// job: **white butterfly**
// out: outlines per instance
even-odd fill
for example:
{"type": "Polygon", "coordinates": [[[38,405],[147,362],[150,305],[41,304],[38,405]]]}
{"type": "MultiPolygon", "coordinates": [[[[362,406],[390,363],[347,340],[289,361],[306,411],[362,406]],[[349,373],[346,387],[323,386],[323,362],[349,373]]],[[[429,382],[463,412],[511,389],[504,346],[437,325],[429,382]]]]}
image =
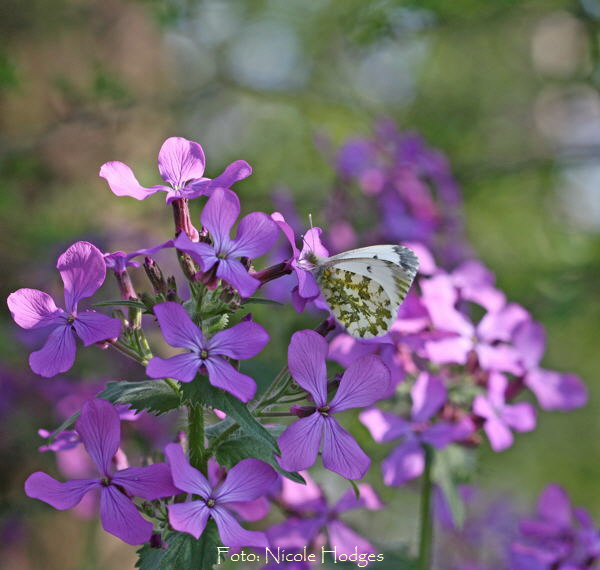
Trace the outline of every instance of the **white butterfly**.
{"type": "Polygon", "coordinates": [[[333,314],[350,335],[360,338],[369,338],[385,335],[396,319],[399,307],[406,296],[419,267],[419,260],[411,249],[397,245],[377,245],[348,251],[329,257],[320,257],[310,252],[303,257],[315,277],[321,291],[333,314]]]}

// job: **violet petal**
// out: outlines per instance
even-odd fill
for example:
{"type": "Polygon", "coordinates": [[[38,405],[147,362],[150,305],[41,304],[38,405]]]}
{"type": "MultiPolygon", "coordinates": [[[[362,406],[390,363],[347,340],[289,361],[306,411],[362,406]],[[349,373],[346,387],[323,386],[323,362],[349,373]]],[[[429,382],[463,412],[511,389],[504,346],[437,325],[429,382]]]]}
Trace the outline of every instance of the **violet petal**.
{"type": "Polygon", "coordinates": [[[45,502],[58,510],[65,510],[70,509],[76,506],[87,492],[96,487],[100,487],[100,481],[97,479],[80,479],[64,482],[60,482],[43,472],[35,472],[29,476],[25,482],[25,492],[28,497],[38,499],[45,502]]]}
{"type": "Polygon", "coordinates": [[[41,349],[30,354],[29,361],[31,368],[35,373],[45,377],[51,377],[61,372],[65,372],[71,368],[75,360],[76,348],[75,336],[71,327],[65,320],[63,324],[59,324],[50,334],[45,344],[41,349]]]}
{"type": "Polygon", "coordinates": [[[209,516],[214,510],[207,507],[205,503],[201,501],[191,501],[191,502],[172,504],[167,506],[169,514],[169,521],[172,527],[177,531],[189,533],[197,539],[201,536],[206,526],[209,516]]]}
{"type": "Polygon", "coordinates": [[[348,479],[354,480],[362,478],[369,468],[371,461],[368,456],[364,453],[350,433],[340,426],[338,422],[331,416],[325,418],[322,454],[323,463],[324,467],[339,474],[348,479]]]}
{"type": "Polygon", "coordinates": [[[65,313],[56,306],[54,301],[51,296],[44,292],[34,289],[22,288],[10,294],[7,300],[8,307],[16,324],[25,329],[35,329],[40,328],[54,324],[59,317],[65,313]]]}
{"type": "Polygon", "coordinates": [[[217,507],[211,509],[211,514],[215,521],[219,531],[219,535],[224,545],[231,547],[240,547],[251,546],[260,548],[269,546],[266,536],[263,532],[254,531],[250,531],[243,529],[231,514],[226,509],[217,507]]]}
{"type": "Polygon", "coordinates": [[[76,332],[86,346],[90,345],[103,340],[118,338],[121,332],[121,321],[116,318],[111,318],[103,314],[92,311],[84,311],[79,313],[73,324],[76,332]]]}
{"type": "Polygon", "coordinates": [[[236,464],[233,468],[228,471],[226,479],[222,486],[215,492],[214,497],[220,504],[238,501],[250,501],[266,494],[273,485],[277,481],[278,477],[272,467],[262,461],[255,459],[245,459],[236,464]]]}
{"type": "Polygon", "coordinates": [[[318,407],[324,406],[327,401],[327,377],[325,361],[328,353],[328,344],[322,336],[311,330],[304,330],[293,333],[288,349],[288,364],[291,375],[298,384],[312,395],[318,407]]]}
{"type": "Polygon", "coordinates": [[[115,487],[111,485],[101,489],[100,510],[100,520],[105,531],[116,536],[125,542],[132,545],[142,544],[150,539],[154,525],[141,516],[133,502],[115,487]]]}
{"type": "Polygon", "coordinates": [[[352,362],[342,376],[338,390],[330,404],[331,412],[338,412],[349,409],[369,406],[384,396],[388,390],[390,381],[390,373],[388,368],[378,356],[372,355],[366,355],[352,362]]]}
{"type": "Polygon", "coordinates": [[[151,465],[143,467],[136,467],[124,469],[114,474],[111,480],[112,484],[121,486],[128,494],[148,500],[154,500],[163,497],[167,497],[179,494],[180,492],[173,484],[171,472],[169,466],[165,463],[156,463],[151,465]]]}
{"type": "Polygon", "coordinates": [[[310,416],[303,418],[288,426],[278,439],[278,443],[281,450],[281,458],[279,462],[281,467],[289,471],[297,471],[311,467],[315,462],[320,446],[323,430],[323,424],[324,420],[319,413],[315,413],[310,416]]]}
{"type": "Polygon", "coordinates": [[[78,303],[81,299],[92,296],[104,282],[106,274],[106,265],[102,253],[91,243],[80,241],[69,247],[58,259],[57,266],[64,284],[64,293],[67,312],[71,313],[75,311],[78,303]]]}
{"type": "Polygon", "coordinates": [[[103,475],[109,475],[112,470],[112,460],[117,452],[120,442],[120,421],[117,411],[112,404],[102,399],[93,399],[85,402],[82,407],[81,414],[75,425],[76,430],[79,434],[88,453],[97,467],[103,475]]]}

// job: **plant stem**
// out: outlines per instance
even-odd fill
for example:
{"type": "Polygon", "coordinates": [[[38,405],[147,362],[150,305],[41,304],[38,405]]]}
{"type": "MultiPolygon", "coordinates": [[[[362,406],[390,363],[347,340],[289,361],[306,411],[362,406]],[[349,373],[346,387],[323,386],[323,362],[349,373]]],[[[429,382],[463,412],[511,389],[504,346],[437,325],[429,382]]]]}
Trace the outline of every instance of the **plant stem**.
{"type": "Polygon", "coordinates": [[[128,357],[145,366],[147,365],[147,360],[132,349],[126,346],[119,341],[109,343],[111,347],[128,357]]]}
{"type": "Polygon", "coordinates": [[[418,559],[418,570],[429,570],[431,563],[433,536],[432,489],[433,491],[432,470],[434,459],[434,449],[428,445],[423,445],[425,456],[425,464],[422,482],[420,516],[419,552],[418,559]]]}
{"type": "Polygon", "coordinates": [[[207,474],[207,462],[208,458],[204,444],[204,411],[202,406],[198,404],[191,404],[188,409],[188,439],[190,464],[206,476],[207,474]]]}

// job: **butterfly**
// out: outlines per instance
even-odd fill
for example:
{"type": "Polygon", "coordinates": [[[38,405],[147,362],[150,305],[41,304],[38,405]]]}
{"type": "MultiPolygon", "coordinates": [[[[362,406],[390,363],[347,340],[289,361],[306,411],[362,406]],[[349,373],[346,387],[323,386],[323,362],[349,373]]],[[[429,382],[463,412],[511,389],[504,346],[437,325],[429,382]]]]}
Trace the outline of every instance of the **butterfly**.
{"type": "Polygon", "coordinates": [[[320,257],[311,252],[305,257],[312,265],[311,270],[318,284],[324,298],[339,323],[354,337],[367,338],[382,336],[386,334],[395,320],[401,303],[405,298],[418,270],[419,261],[413,250],[399,245],[378,245],[346,251],[330,257],[320,257]]]}

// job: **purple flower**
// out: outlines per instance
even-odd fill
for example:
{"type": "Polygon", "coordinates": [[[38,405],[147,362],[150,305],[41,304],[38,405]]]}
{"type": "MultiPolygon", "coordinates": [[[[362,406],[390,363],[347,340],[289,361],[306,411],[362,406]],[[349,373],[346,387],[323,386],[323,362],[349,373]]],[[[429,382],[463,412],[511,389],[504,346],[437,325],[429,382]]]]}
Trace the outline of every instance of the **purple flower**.
{"type": "Polygon", "coordinates": [[[583,406],[587,401],[587,390],[582,381],[575,374],[563,373],[543,369],[539,367],[545,348],[545,334],[541,325],[529,319],[515,330],[513,344],[521,356],[521,361],[525,369],[524,382],[534,393],[541,407],[546,410],[554,410],[569,411],[583,406]]]}
{"type": "Polygon", "coordinates": [[[478,395],[473,402],[473,413],[485,419],[483,428],[494,451],[503,451],[512,445],[513,437],[510,428],[520,432],[532,431],[536,424],[535,410],[531,404],[524,402],[511,405],[506,403],[505,396],[508,385],[508,380],[503,374],[491,372],[488,381],[488,396],[478,395]]]}
{"type": "Polygon", "coordinates": [[[458,300],[458,295],[449,275],[440,273],[429,279],[420,282],[423,293],[423,304],[427,307],[433,324],[436,329],[449,334],[445,337],[425,342],[425,351],[428,358],[435,363],[442,364],[450,363],[465,364],[471,350],[476,353],[480,367],[488,371],[493,370],[518,374],[522,371],[519,355],[514,347],[508,344],[512,339],[511,334],[520,323],[529,318],[527,312],[517,304],[506,304],[497,310],[488,312],[475,327],[455,306],[458,300]]]}
{"type": "Polygon", "coordinates": [[[238,160],[230,164],[221,175],[213,180],[203,177],[205,166],[205,158],[203,150],[200,144],[180,137],[171,137],[164,142],[158,154],[158,166],[161,177],[169,185],[158,185],[147,188],[140,185],[130,167],[121,162],[114,161],[103,164],[99,173],[100,177],[105,178],[114,194],[118,196],[129,196],[142,201],[154,193],[161,191],[167,192],[167,203],[183,198],[190,199],[203,195],[210,195],[216,187],[229,187],[236,182],[249,176],[252,172],[251,167],[244,160],[238,160]]]}
{"type": "Polygon", "coordinates": [[[326,544],[321,533],[327,532],[330,547],[335,547],[337,555],[343,554],[348,555],[356,553],[366,555],[376,552],[374,546],[358,534],[341,519],[341,515],[351,510],[362,508],[377,510],[382,508],[383,504],[371,486],[367,484],[358,484],[359,498],[357,498],[353,490],[349,488],[333,506],[329,505],[320,488],[307,473],[302,473],[306,481],[306,486],[284,479],[282,483],[282,490],[277,500],[289,516],[285,521],[269,528],[267,534],[271,546],[283,548],[289,551],[306,547],[310,550],[315,550],[318,544],[326,544]]]}
{"type": "Polygon", "coordinates": [[[238,258],[245,257],[252,259],[261,256],[271,248],[277,239],[277,226],[266,214],[259,212],[250,213],[240,220],[235,240],[230,238],[230,232],[240,212],[240,203],[236,193],[224,188],[217,188],[208,200],[200,217],[203,226],[209,231],[213,244],[192,242],[184,233],[179,234],[174,243],[176,248],[189,254],[200,266],[204,273],[214,273],[214,277],[225,281],[238,290],[241,296],[245,298],[250,297],[260,285],[259,281],[251,276],[238,258]]]}
{"type": "Polygon", "coordinates": [[[192,382],[201,367],[205,368],[211,384],[229,392],[246,403],[254,396],[256,385],[252,378],[237,371],[225,357],[241,360],[256,356],[267,344],[269,337],[264,328],[258,324],[250,321],[243,321],[228,329],[218,332],[207,340],[199,327],[195,325],[183,307],[176,302],[164,302],[153,307],[165,340],[172,346],[185,348],[191,351],[166,359],[155,357],[148,363],[146,371],[151,378],[174,378],[182,382],[192,382]]]}
{"type": "Polygon", "coordinates": [[[134,496],[149,500],[175,495],[179,492],[172,484],[170,473],[166,464],[159,463],[139,468],[128,468],[113,473],[112,462],[120,444],[120,428],[118,414],[111,404],[103,400],[95,399],[85,403],[75,427],[101,475],[98,479],[76,479],[62,483],[42,472],[36,472],[29,476],[25,483],[25,492],[29,497],[39,499],[60,510],[70,509],[76,506],[88,492],[94,489],[100,489],[101,494],[100,507],[100,517],[104,530],[131,544],[141,544],[148,540],[152,533],[153,525],[142,518],[132,500],[134,496]]]}
{"type": "Polygon", "coordinates": [[[132,260],[136,257],[143,255],[147,256],[152,255],[165,248],[173,247],[173,240],[169,240],[151,248],[141,249],[128,253],[122,251],[118,251],[111,253],[105,253],[104,258],[107,268],[112,270],[118,274],[124,272],[127,267],[140,267],[140,263],[132,260]]]}
{"type": "Polygon", "coordinates": [[[282,214],[275,212],[270,216],[277,224],[289,242],[292,249],[292,256],[289,261],[290,265],[294,272],[297,279],[297,284],[292,290],[292,304],[297,312],[301,312],[304,310],[306,303],[317,298],[320,294],[320,289],[313,274],[303,266],[303,260],[310,254],[316,255],[320,257],[329,257],[329,253],[326,248],[322,245],[320,237],[322,232],[321,228],[312,228],[307,231],[303,238],[303,247],[301,251],[297,248],[293,229],[285,220],[282,214]]]}
{"type": "Polygon", "coordinates": [[[15,322],[24,329],[44,329],[50,332],[43,348],[31,354],[29,360],[30,366],[34,372],[47,378],[70,369],[74,363],[76,350],[75,333],[87,346],[103,340],[117,338],[121,333],[121,321],[90,310],[78,312],[77,305],[80,300],[92,296],[104,282],[106,271],[104,259],[101,252],[89,242],[77,242],[70,247],[59,257],[57,266],[64,284],[64,294],[66,310],[57,307],[53,299],[47,293],[34,289],[20,289],[8,296],[8,305],[15,322]]]}
{"type": "Polygon", "coordinates": [[[177,444],[169,444],[165,449],[175,485],[183,491],[199,496],[201,500],[194,500],[168,506],[170,524],[176,530],[189,533],[197,539],[201,536],[209,518],[212,517],[217,525],[220,537],[224,545],[232,547],[240,547],[247,546],[262,547],[269,546],[264,533],[244,530],[229,511],[229,504],[254,500],[267,493],[277,479],[275,471],[264,462],[254,459],[245,459],[230,469],[223,484],[214,488],[201,472],[190,465],[184,455],[182,448],[177,444]]]}
{"type": "Polygon", "coordinates": [[[564,570],[576,570],[596,567],[595,562],[600,556],[600,533],[589,515],[584,509],[572,507],[568,496],[563,488],[554,484],[546,486],[538,501],[536,517],[524,520],[520,525],[521,538],[512,545],[511,553],[512,569],[517,570],[528,570],[532,569],[549,570],[553,569],[564,570]]]}
{"type": "Polygon", "coordinates": [[[360,421],[367,427],[375,441],[382,443],[391,441],[400,437],[404,438],[404,442],[394,450],[382,463],[382,469],[385,485],[400,486],[409,480],[420,476],[423,472],[425,464],[425,453],[422,444],[428,444],[440,449],[455,441],[459,441],[469,436],[475,430],[471,420],[466,417],[455,423],[441,421],[431,424],[430,420],[440,409],[447,399],[447,391],[441,380],[426,372],[422,372],[411,389],[412,403],[411,421],[375,408],[363,411],[360,415],[360,421]]]}
{"type": "Polygon", "coordinates": [[[329,348],[325,339],[314,331],[307,330],[294,333],[288,349],[288,364],[290,372],[295,381],[312,396],[315,405],[312,413],[289,426],[278,439],[282,454],[280,464],[285,470],[296,471],[308,468],[314,464],[323,439],[322,450],[323,466],[349,479],[360,479],[369,468],[370,460],[353,438],[334,418],[333,414],[352,408],[370,406],[387,392],[390,380],[390,374],[387,368],[377,356],[367,355],[353,362],[342,377],[336,394],[331,402],[327,403],[327,375],[325,362],[329,348]]]}

